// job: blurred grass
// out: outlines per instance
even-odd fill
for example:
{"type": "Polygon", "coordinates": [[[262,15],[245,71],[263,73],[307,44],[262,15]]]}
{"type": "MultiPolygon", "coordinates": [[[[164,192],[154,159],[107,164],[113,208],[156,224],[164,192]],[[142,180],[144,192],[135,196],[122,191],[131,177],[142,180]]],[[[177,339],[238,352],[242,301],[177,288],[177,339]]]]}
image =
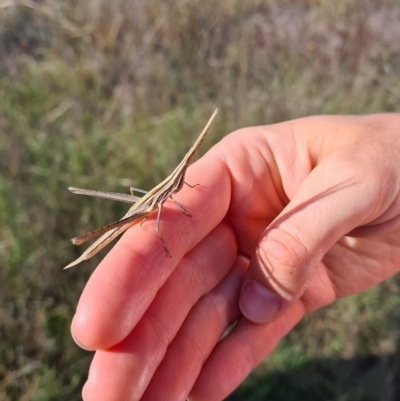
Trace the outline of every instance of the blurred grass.
{"type": "MultiPolygon", "coordinates": [[[[99,258],[66,273],[60,269],[81,253],[69,243],[69,238],[121,216],[124,206],[95,199],[75,198],[65,189],[70,185],[121,192],[131,185],[148,189],[167,175],[176,165],[217,105],[221,112],[200,154],[232,130],[248,125],[265,124],[313,114],[364,113],[399,111],[400,101],[400,1],[322,0],[251,1],[227,0],[223,2],[192,0],[169,2],[136,0],[70,1],[0,0],[0,281],[0,400],[78,400],[91,358],[73,344],[68,329],[82,287],[99,258]]],[[[338,303],[306,318],[229,399],[233,400],[296,399],[301,395],[310,400],[399,400],[399,280],[395,278],[374,289],[338,303]]]]}

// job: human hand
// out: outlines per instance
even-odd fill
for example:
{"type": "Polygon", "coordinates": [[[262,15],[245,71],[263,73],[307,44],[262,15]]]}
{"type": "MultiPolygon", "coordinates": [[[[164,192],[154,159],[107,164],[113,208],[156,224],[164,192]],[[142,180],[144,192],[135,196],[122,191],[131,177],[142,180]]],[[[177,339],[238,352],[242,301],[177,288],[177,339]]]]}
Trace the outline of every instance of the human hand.
{"type": "Polygon", "coordinates": [[[312,117],[264,127],[247,128],[229,135],[189,169],[186,181],[201,184],[194,189],[185,187],[175,196],[193,215],[186,217],[171,201],[164,204],[161,231],[173,256],[169,258],[154,231],[154,217],[145,222],[142,232],[137,225],[129,229],[92,275],[81,297],[72,326],[73,337],[88,349],[97,350],[83,394],[85,400],[184,400],[189,393],[189,400],[220,400],[231,392],[307,311],[312,311],[332,302],[337,298],[347,296],[370,287],[399,271],[400,243],[400,177],[398,166],[400,151],[400,115],[377,115],[361,117],[312,117]],[[238,323],[230,334],[218,342],[227,326],[238,319],[238,323]]]}

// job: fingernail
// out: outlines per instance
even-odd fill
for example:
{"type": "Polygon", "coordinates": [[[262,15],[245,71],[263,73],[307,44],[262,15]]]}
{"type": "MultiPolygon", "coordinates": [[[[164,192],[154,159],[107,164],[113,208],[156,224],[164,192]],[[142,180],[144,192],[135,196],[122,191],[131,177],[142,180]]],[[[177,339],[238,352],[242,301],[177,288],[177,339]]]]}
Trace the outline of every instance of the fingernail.
{"type": "Polygon", "coordinates": [[[273,292],[255,281],[250,281],[245,284],[240,295],[239,304],[240,309],[244,316],[254,323],[266,323],[274,319],[281,308],[281,299],[273,292]]]}

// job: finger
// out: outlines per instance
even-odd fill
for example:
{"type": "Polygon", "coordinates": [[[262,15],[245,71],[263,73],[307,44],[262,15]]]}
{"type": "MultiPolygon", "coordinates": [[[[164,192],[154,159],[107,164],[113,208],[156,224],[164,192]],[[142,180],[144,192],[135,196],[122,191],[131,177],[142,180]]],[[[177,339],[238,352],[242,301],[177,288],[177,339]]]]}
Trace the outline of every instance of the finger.
{"type": "Polygon", "coordinates": [[[344,158],[334,156],[328,159],[317,166],[305,179],[291,201],[283,211],[262,234],[257,247],[251,258],[249,270],[243,285],[240,301],[240,307],[243,314],[250,320],[257,323],[265,323],[282,315],[300,297],[314,273],[315,267],[327,250],[344,235],[357,226],[364,224],[372,218],[377,209],[375,204],[377,183],[364,178],[365,171],[361,165],[354,165],[344,158]],[[341,174],[335,174],[338,165],[341,169],[341,174]]]}
{"type": "Polygon", "coordinates": [[[157,294],[154,300],[145,314],[127,338],[119,344],[107,351],[98,351],[93,359],[88,381],[83,391],[85,400],[119,401],[139,399],[145,390],[151,378],[164,356],[167,348],[175,336],[193,305],[197,302],[200,297],[214,288],[226,275],[236,259],[236,248],[233,232],[226,224],[221,224],[195,248],[186,255],[176,269],[157,294]]]}
{"type": "Polygon", "coordinates": [[[141,400],[142,401],[162,400],[167,401],[185,400],[199,373],[203,364],[228,326],[239,316],[237,301],[241,282],[249,262],[243,258],[239,258],[227,276],[220,285],[200,300],[192,310],[174,340],[168,348],[166,355],[141,400]]]}
{"type": "Polygon", "coordinates": [[[221,341],[215,348],[203,366],[201,372],[187,398],[191,401],[220,401],[230,394],[246,377],[254,367],[260,363],[277,345],[280,340],[291,330],[304,314],[304,308],[299,300],[288,310],[286,314],[277,320],[271,323],[262,325],[254,324],[242,317],[231,333],[221,341]]]}
{"type": "Polygon", "coordinates": [[[144,313],[158,291],[176,267],[183,256],[221,222],[229,205],[230,193],[229,174],[226,174],[224,165],[210,157],[199,160],[188,172],[188,181],[201,184],[193,189],[185,186],[176,196],[177,201],[190,211],[192,217],[187,216],[172,202],[166,202],[163,209],[161,224],[161,233],[169,248],[173,258],[168,257],[155,230],[154,217],[148,219],[141,230],[138,225],[131,227],[95,270],[82,293],[72,325],[72,333],[78,344],[87,349],[106,349],[118,343],[126,337],[144,313]],[[218,192],[218,202],[215,200],[218,192]]]}

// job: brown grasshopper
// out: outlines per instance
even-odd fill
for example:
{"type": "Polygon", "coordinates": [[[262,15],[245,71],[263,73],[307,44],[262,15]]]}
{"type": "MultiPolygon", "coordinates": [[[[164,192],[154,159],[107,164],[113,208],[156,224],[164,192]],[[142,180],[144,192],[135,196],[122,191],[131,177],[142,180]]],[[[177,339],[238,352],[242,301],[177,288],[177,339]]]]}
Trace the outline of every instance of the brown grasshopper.
{"type": "Polygon", "coordinates": [[[66,269],[92,257],[103,248],[132,225],[136,223],[140,220],[144,221],[147,217],[154,209],[158,209],[156,224],[156,230],[160,238],[162,244],[170,257],[171,255],[165,242],[160,232],[160,221],[162,208],[165,201],[170,198],[180,207],[185,214],[190,216],[189,212],[171,196],[182,189],[183,184],[193,187],[184,181],[186,171],[209,129],[217,113],[216,109],[210,119],[194,144],[174,171],[163,181],[151,190],[146,192],[136,188],[131,188],[132,195],[88,190],[71,187],[68,189],[74,193],[92,196],[131,203],[134,203],[122,219],[83,235],[72,239],[73,244],[78,245],[83,243],[99,235],[104,234],[96,241],[77,259],[65,267],[66,269]],[[144,192],[146,194],[141,198],[134,195],[134,191],[144,192]]]}

